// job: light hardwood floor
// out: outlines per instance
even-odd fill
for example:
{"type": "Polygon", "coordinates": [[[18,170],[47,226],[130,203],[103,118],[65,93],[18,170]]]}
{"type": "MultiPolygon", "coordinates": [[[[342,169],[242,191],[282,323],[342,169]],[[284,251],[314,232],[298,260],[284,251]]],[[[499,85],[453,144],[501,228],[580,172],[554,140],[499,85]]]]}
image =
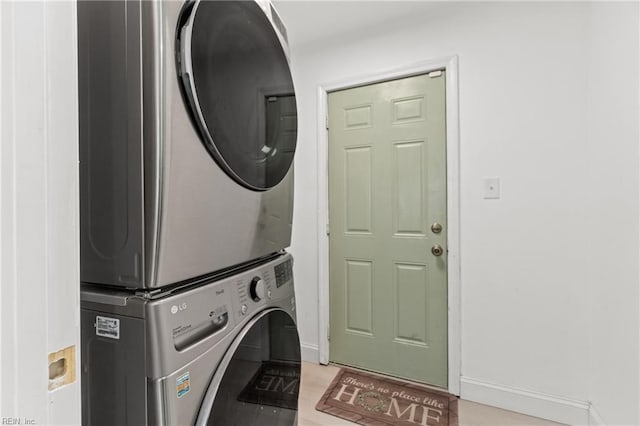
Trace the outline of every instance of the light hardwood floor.
{"type": "MultiPolygon", "coordinates": [[[[353,425],[356,424],[315,410],[315,406],[340,368],[331,365],[327,366],[303,362],[298,414],[299,426],[342,426],[353,425]]],[[[467,401],[459,400],[459,409],[460,426],[467,425],[490,426],[556,426],[560,424],[528,416],[467,401]]]]}

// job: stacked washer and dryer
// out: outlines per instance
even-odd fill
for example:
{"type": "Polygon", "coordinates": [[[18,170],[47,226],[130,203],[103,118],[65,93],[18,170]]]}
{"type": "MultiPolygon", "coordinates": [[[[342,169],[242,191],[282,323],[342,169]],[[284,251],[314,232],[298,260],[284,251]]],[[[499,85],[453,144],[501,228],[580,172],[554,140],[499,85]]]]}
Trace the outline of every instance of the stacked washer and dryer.
{"type": "Polygon", "coordinates": [[[293,163],[297,134],[296,100],[289,65],[286,30],[270,1],[90,1],[78,1],[80,130],[81,238],[82,418],[84,425],[292,425],[296,423],[300,372],[300,345],[297,331],[291,255],[284,250],[290,244],[293,201],[293,163]]]}

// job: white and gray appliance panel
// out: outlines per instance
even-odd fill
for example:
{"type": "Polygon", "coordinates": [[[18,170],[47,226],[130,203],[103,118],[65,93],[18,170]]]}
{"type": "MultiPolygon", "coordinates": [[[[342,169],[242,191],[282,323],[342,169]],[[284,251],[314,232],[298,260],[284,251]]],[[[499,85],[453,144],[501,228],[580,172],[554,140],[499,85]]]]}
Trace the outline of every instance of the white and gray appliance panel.
{"type": "Polygon", "coordinates": [[[78,7],[79,57],[81,211],[81,281],[122,287],[153,289],[193,279],[278,252],[290,245],[293,202],[293,163],[297,134],[297,116],[294,90],[290,72],[284,27],[269,2],[201,1],[80,1],[78,7]]]}

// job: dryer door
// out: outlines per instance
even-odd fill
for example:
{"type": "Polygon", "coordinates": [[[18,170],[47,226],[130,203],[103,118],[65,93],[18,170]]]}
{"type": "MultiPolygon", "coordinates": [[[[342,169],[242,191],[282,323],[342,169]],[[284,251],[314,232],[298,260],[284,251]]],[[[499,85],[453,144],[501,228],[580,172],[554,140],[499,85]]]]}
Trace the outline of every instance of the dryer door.
{"type": "Polygon", "coordinates": [[[178,66],[186,102],[206,148],[226,173],[242,185],[254,190],[266,190],[278,184],[284,177],[292,164],[297,138],[297,116],[295,95],[290,71],[283,25],[269,2],[239,1],[196,1],[186,4],[178,31],[178,66]]]}
{"type": "Polygon", "coordinates": [[[289,314],[279,309],[271,309],[262,312],[248,324],[229,349],[213,377],[206,394],[195,425],[237,426],[291,426],[296,424],[300,378],[300,345],[295,323],[289,314]]]}

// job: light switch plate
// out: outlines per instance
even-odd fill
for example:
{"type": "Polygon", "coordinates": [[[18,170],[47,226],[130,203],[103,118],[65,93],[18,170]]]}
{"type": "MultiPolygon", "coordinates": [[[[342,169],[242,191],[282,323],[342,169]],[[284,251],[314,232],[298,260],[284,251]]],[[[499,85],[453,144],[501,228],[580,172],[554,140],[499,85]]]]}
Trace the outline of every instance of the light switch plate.
{"type": "Polygon", "coordinates": [[[484,199],[500,199],[500,179],[497,177],[485,177],[483,181],[484,187],[484,199]]]}

